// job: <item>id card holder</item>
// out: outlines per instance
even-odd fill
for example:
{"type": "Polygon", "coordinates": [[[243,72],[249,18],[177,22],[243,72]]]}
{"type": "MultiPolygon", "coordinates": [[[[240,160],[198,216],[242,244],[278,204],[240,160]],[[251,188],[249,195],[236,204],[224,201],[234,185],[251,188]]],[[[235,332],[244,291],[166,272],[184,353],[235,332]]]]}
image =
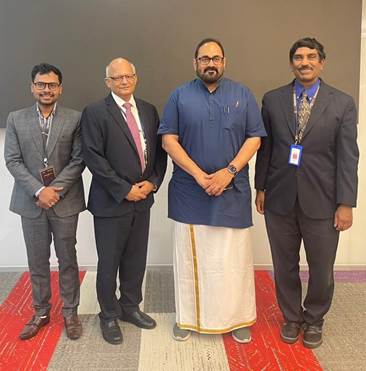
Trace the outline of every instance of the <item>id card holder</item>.
{"type": "Polygon", "coordinates": [[[40,175],[44,186],[48,186],[56,177],[55,175],[55,171],[53,166],[46,166],[46,167],[41,169],[40,171],[40,175]]]}
{"type": "Polygon", "coordinates": [[[290,151],[288,163],[291,165],[298,166],[296,167],[300,166],[301,161],[302,151],[303,147],[301,145],[293,144],[290,147],[290,151]]]}

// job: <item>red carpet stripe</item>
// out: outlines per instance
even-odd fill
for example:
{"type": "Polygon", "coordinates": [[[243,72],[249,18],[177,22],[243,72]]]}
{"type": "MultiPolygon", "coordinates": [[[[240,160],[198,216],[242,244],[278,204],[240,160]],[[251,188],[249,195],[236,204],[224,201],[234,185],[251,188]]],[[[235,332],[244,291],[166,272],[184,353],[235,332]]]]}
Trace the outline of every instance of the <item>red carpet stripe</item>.
{"type": "MultiPolygon", "coordinates": [[[[18,336],[24,326],[33,315],[31,288],[29,273],[24,273],[8,297],[0,307],[0,371],[37,371],[46,370],[53,353],[64,327],[62,313],[61,315],[62,303],[59,294],[59,287],[58,272],[51,272],[52,306],[50,324],[41,329],[38,335],[30,340],[24,341],[19,340],[18,336]]],[[[84,278],[85,272],[80,272],[80,281],[84,278]]]]}
{"type": "Polygon", "coordinates": [[[251,370],[255,371],[260,370],[272,371],[277,370],[294,370],[298,371],[305,370],[317,371],[322,369],[313,352],[302,345],[301,338],[296,344],[288,345],[282,342],[279,335],[281,325],[283,321],[280,311],[277,305],[275,293],[274,284],[269,274],[263,271],[256,271],[255,275],[256,281],[257,321],[252,328],[252,342],[248,344],[239,344],[235,342],[229,334],[224,335],[224,342],[228,359],[229,365],[231,371],[251,370]]]}

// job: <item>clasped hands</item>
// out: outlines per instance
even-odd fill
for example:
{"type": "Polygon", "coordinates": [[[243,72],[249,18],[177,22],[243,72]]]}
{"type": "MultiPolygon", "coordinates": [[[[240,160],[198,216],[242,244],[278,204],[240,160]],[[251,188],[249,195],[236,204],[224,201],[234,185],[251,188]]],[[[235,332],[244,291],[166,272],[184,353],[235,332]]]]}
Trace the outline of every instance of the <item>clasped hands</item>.
{"type": "Polygon", "coordinates": [[[133,201],[134,202],[142,200],[147,198],[148,195],[152,192],[154,188],[154,184],[149,181],[145,180],[145,181],[140,182],[133,185],[132,186],[130,191],[125,198],[129,201],[133,201]]]}
{"type": "Polygon", "coordinates": [[[207,174],[204,172],[199,173],[195,178],[196,182],[203,188],[208,195],[217,197],[221,195],[227,188],[233,179],[234,175],[230,173],[225,167],[211,174],[207,174]]]}
{"type": "Polygon", "coordinates": [[[37,199],[36,205],[44,209],[48,209],[54,206],[59,202],[60,198],[60,194],[59,194],[63,189],[63,187],[59,187],[49,186],[42,189],[38,196],[38,201],[37,199]]]}

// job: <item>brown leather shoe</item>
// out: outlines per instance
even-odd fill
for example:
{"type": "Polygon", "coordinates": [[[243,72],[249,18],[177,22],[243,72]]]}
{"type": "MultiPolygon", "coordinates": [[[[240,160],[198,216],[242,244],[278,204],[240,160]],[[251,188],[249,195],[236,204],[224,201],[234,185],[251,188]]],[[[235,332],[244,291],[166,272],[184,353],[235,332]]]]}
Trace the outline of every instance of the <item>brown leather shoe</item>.
{"type": "Polygon", "coordinates": [[[64,316],[64,320],[67,337],[72,340],[75,340],[80,338],[82,334],[82,325],[77,314],[73,314],[71,317],[65,318],[64,316]]]}
{"type": "Polygon", "coordinates": [[[49,315],[41,316],[34,315],[30,321],[26,324],[22,331],[19,335],[20,340],[26,340],[31,338],[35,336],[39,332],[40,328],[48,324],[50,320],[50,316],[49,315]]]}

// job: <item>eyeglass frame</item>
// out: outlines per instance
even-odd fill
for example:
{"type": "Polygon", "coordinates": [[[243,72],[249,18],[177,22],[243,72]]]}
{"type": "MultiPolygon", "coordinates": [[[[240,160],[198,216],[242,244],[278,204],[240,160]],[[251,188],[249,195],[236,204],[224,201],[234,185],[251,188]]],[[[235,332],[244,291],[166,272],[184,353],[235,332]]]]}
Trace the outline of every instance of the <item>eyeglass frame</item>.
{"type": "Polygon", "coordinates": [[[131,82],[135,80],[136,78],[136,73],[132,74],[127,74],[119,76],[114,76],[116,77],[110,76],[108,76],[104,79],[110,79],[116,82],[123,82],[123,78],[124,79],[128,82],[131,82]]]}
{"type": "Polygon", "coordinates": [[[225,57],[217,55],[210,57],[205,55],[205,56],[195,58],[197,59],[195,60],[203,65],[207,65],[212,61],[214,65],[218,65],[222,64],[225,58],[225,57]],[[204,63],[203,59],[207,60],[204,63]],[[215,58],[216,60],[216,61],[214,60],[215,58]]]}
{"type": "Polygon", "coordinates": [[[35,82],[33,81],[32,83],[38,91],[39,90],[45,90],[47,86],[49,90],[54,91],[62,85],[61,83],[53,82],[45,82],[39,81],[35,82]],[[40,87],[39,84],[42,84],[43,87],[40,87]]]}

